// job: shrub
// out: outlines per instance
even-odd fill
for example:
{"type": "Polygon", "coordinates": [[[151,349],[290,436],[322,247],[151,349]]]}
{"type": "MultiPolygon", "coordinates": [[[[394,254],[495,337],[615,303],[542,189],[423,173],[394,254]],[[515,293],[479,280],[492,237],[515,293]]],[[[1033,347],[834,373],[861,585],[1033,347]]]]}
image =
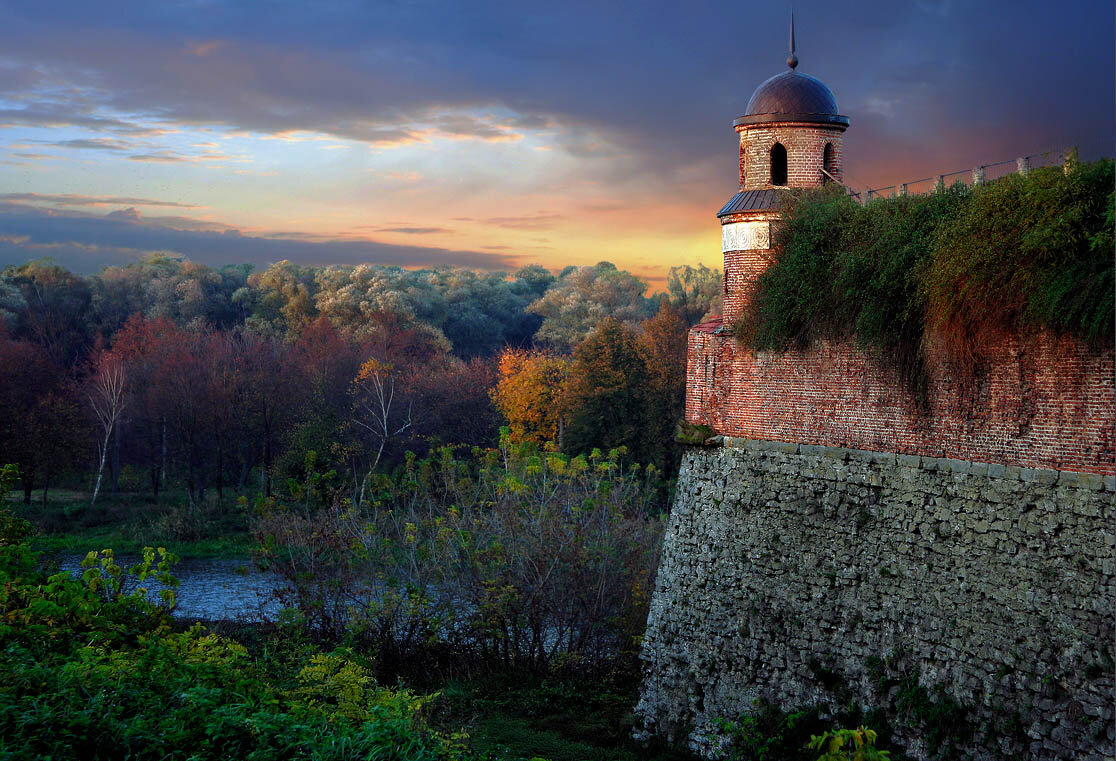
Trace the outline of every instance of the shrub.
{"type": "Polygon", "coordinates": [[[621,654],[633,657],[645,624],[663,526],[657,511],[658,475],[654,468],[624,470],[620,451],[574,458],[526,445],[512,446],[505,431],[500,450],[476,451],[472,461],[457,459],[450,448],[437,449],[427,460],[408,456],[406,466],[391,476],[379,476],[371,486],[371,507],[358,510],[344,504],[313,514],[274,506],[260,515],[253,530],[260,544],[260,560],[290,582],[285,603],[297,607],[305,621],[322,637],[370,639],[385,660],[422,656],[423,649],[440,642],[504,667],[542,669],[560,663],[571,669],[594,668],[621,654]]]}
{"type": "Polygon", "coordinates": [[[791,193],[775,236],[776,260],[759,278],[753,300],[734,332],[749,349],[780,351],[808,346],[820,340],[851,340],[899,369],[917,392],[925,381],[925,354],[930,344],[943,351],[946,359],[971,366],[988,336],[1038,329],[1070,334],[1098,345],[1111,343],[1114,326],[1113,226],[1114,220],[1113,161],[1106,160],[1079,165],[1067,174],[1058,168],[1041,168],[1024,175],[1012,175],[971,189],[959,186],[935,194],[872,200],[862,207],[834,186],[791,193]]]}
{"type": "Polygon", "coordinates": [[[888,761],[891,752],[878,750],[875,746],[877,732],[862,726],[856,729],[842,729],[826,732],[822,735],[812,737],[809,747],[814,750],[824,750],[823,755],[818,757],[817,761],[888,761]]]}
{"type": "Polygon", "coordinates": [[[171,631],[166,605],[154,606],[138,586],[146,572],[165,574],[151,549],[133,574],[117,567],[108,551],[91,558],[80,580],[64,573],[46,578],[38,569],[38,557],[24,545],[0,548],[0,667],[6,675],[0,689],[0,755],[14,759],[122,758],[127,759],[332,759],[371,758],[407,760],[461,759],[467,756],[462,737],[434,732],[421,715],[426,699],[377,685],[351,654],[343,651],[313,657],[293,681],[281,674],[277,677],[236,642],[205,631],[199,624],[182,633],[171,631]]]}
{"type": "Polygon", "coordinates": [[[1015,331],[1042,328],[1078,336],[1095,344],[1111,344],[1113,333],[1114,166],[1112,159],[1074,166],[1068,174],[1060,168],[1047,167],[1022,175],[1011,175],[975,189],[969,200],[945,220],[938,233],[932,257],[922,277],[922,290],[927,300],[929,327],[942,335],[953,355],[968,358],[979,354],[980,337],[995,331],[1015,331]]]}
{"type": "Polygon", "coordinates": [[[813,756],[805,751],[814,732],[824,731],[825,725],[816,708],[805,708],[787,712],[782,711],[763,700],[756,700],[754,710],[742,714],[733,720],[721,719],[716,722],[717,734],[713,739],[721,746],[718,758],[729,761],[813,761],[813,756]]]}

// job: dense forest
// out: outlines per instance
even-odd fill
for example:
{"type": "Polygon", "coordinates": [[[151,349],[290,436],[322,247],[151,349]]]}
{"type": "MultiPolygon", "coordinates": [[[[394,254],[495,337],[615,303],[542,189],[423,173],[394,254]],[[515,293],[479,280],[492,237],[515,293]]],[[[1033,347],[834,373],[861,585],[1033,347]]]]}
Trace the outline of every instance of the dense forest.
{"type": "Polygon", "coordinates": [[[708,268],[673,267],[666,294],[648,297],[646,283],[606,262],[552,273],[534,264],[510,274],[451,270],[409,270],[371,265],[312,267],[282,261],[256,273],[247,266],[211,267],[156,254],[144,261],[82,277],[44,260],[7,268],[0,275],[0,461],[17,465],[26,502],[40,489],[45,504],[51,486],[64,485],[96,492],[184,489],[191,505],[228,492],[272,494],[276,485],[305,480],[307,452],[314,453],[317,468],[337,473],[356,505],[363,500],[370,475],[397,467],[408,450],[421,456],[437,445],[494,447],[500,425],[509,425],[514,442],[548,443],[571,455],[626,446],[629,458],[670,472],[675,459],[669,433],[681,413],[685,328],[718,306],[721,274],[708,268]]]}

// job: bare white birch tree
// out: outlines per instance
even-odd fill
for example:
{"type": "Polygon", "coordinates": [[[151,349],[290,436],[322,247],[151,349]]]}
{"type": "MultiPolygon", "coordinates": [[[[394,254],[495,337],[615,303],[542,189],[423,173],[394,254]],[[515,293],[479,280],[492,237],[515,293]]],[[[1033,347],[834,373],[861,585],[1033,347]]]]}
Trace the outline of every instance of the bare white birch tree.
{"type": "Polygon", "coordinates": [[[99,491],[111,436],[125,406],[125,395],[126,374],[124,362],[119,357],[104,353],[100,358],[89,396],[93,410],[104,432],[103,441],[100,445],[99,467],[92,497],[91,505],[95,504],[99,491]]]}
{"type": "Polygon", "coordinates": [[[378,441],[378,447],[367,474],[363,480],[357,502],[358,506],[363,502],[366,484],[378,465],[388,440],[402,433],[412,426],[411,409],[409,403],[405,412],[392,409],[395,405],[395,378],[392,365],[370,358],[362,367],[354,383],[355,407],[353,421],[370,433],[374,440],[378,441]]]}

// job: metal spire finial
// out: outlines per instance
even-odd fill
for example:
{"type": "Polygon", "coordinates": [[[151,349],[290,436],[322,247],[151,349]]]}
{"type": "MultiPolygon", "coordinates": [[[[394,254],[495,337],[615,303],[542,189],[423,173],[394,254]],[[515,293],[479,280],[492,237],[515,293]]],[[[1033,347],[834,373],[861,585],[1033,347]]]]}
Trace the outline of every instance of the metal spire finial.
{"type": "Polygon", "coordinates": [[[790,54],[787,61],[788,66],[793,70],[798,66],[798,59],[795,53],[794,18],[793,8],[791,12],[790,35],[789,39],[790,45],[790,54]]]}

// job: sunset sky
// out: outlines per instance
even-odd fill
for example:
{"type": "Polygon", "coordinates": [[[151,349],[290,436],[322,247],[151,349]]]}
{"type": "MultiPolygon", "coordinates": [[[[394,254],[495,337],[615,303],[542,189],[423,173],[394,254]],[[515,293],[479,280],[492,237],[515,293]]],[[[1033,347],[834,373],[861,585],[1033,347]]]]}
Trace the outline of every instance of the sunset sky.
{"type": "MultiPolygon", "coordinates": [[[[787,1],[658,3],[316,2],[39,2],[0,5],[0,265],[48,256],[82,273],[163,250],[215,265],[240,262],[373,263],[507,270],[535,262],[553,270],[607,259],[659,286],[673,264],[721,266],[716,212],[736,188],[736,136],[731,127],[758,83],[786,69],[787,1]]],[[[1076,144],[1085,158],[1112,155],[1114,135],[1114,16],[1112,1],[799,0],[795,5],[799,70],[826,81],[851,124],[845,140],[845,180],[857,188],[882,186],[1076,144]]]]}

